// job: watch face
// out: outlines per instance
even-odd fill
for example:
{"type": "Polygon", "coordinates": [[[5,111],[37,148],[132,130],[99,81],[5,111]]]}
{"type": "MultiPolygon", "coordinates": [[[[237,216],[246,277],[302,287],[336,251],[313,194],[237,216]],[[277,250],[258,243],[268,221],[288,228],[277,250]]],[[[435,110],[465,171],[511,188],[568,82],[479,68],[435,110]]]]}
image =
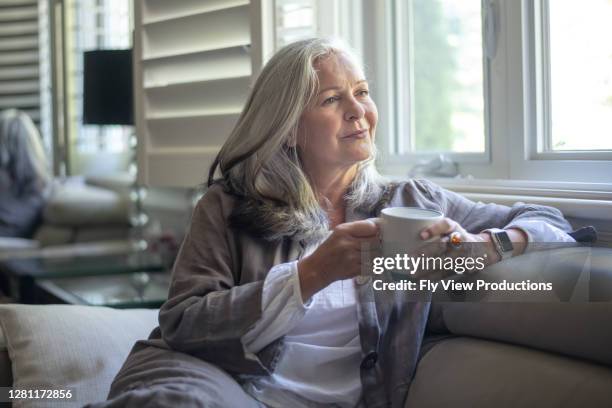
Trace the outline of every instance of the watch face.
{"type": "Polygon", "coordinates": [[[507,233],[505,232],[500,232],[496,234],[496,235],[502,248],[503,252],[508,252],[513,250],[513,246],[511,241],[507,233]]]}

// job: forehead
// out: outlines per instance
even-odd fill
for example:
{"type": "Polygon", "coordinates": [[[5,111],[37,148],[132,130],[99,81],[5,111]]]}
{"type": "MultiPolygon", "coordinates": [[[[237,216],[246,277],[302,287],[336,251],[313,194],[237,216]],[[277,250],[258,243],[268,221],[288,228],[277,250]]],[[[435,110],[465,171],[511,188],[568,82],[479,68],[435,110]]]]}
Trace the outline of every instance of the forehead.
{"type": "Polygon", "coordinates": [[[353,83],[366,79],[360,67],[355,64],[352,59],[343,53],[333,53],[328,56],[324,57],[317,61],[314,65],[318,78],[321,90],[328,86],[342,85],[345,83],[353,83]]]}

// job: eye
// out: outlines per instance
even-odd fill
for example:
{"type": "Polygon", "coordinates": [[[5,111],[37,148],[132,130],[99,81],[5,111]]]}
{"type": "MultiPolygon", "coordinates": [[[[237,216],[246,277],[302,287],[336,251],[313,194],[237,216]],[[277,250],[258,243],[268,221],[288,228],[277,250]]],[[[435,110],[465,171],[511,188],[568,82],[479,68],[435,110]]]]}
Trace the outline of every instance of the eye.
{"type": "Polygon", "coordinates": [[[359,96],[368,96],[369,94],[369,90],[365,89],[358,91],[357,94],[359,96]]]}
{"type": "Polygon", "coordinates": [[[332,96],[334,97],[330,97],[324,100],[322,104],[324,105],[328,105],[334,102],[335,102],[340,99],[338,96],[332,96]]]}

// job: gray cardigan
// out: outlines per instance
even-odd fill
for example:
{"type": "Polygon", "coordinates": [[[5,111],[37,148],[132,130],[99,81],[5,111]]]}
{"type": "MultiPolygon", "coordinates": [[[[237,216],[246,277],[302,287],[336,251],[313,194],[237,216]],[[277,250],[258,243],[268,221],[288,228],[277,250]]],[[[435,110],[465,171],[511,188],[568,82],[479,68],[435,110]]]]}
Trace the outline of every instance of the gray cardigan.
{"type": "MultiPolygon", "coordinates": [[[[302,256],[304,249],[301,243],[288,238],[279,242],[270,242],[227,227],[227,221],[237,199],[214,184],[196,206],[191,224],[175,264],[169,298],[161,308],[159,318],[160,325],[142,345],[169,348],[196,356],[229,372],[237,378],[246,375],[270,375],[283,352],[283,338],[279,338],[256,355],[246,353],[240,338],[260,319],[262,287],[267,273],[274,265],[298,259],[302,256]]],[[[389,296],[375,292],[370,284],[358,284],[358,317],[363,359],[361,370],[364,403],[369,407],[389,406],[396,407],[403,406],[417,362],[430,308],[429,302],[417,302],[404,298],[402,292],[389,296]]],[[[386,198],[384,206],[412,206],[440,210],[448,217],[457,221],[471,233],[494,227],[503,228],[524,219],[535,220],[551,224],[564,231],[569,231],[570,227],[558,210],[543,206],[519,204],[509,207],[492,204],[475,203],[427,181],[413,180],[401,184],[386,198]]],[[[366,218],[377,215],[349,211],[346,215],[347,221],[366,218]]]]}

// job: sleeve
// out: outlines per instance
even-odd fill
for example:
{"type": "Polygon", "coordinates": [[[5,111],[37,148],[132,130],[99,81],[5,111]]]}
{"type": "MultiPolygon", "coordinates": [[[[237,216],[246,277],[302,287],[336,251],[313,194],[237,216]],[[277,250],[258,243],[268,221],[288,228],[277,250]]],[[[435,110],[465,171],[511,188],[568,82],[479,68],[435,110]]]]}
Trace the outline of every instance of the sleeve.
{"type": "Polygon", "coordinates": [[[170,348],[196,356],[230,372],[257,375],[268,374],[273,366],[280,348],[272,345],[257,356],[245,350],[240,338],[261,318],[261,308],[263,280],[236,285],[233,271],[238,267],[230,249],[233,243],[227,229],[225,211],[229,211],[220,188],[213,185],[197,204],[187,233],[175,262],[168,299],[160,308],[159,321],[162,338],[170,348]]]}
{"type": "Polygon", "coordinates": [[[303,303],[296,261],[277,265],[270,270],[264,282],[262,300],[262,315],[255,325],[242,337],[242,341],[247,351],[253,353],[257,353],[270,343],[291,331],[301,320],[312,303],[312,298],[305,304],[303,303]]]}
{"type": "Polygon", "coordinates": [[[524,231],[528,238],[528,243],[576,242],[567,232],[571,232],[571,226],[558,209],[546,206],[517,202],[511,207],[492,203],[488,204],[472,201],[456,193],[442,188],[431,182],[424,180],[415,181],[415,186],[430,197],[432,201],[439,204],[443,213],[448,217],[458,222],[470,233],[479,233],[488,228],[500,228],[505,229],[518,228],[524,231]]]}

